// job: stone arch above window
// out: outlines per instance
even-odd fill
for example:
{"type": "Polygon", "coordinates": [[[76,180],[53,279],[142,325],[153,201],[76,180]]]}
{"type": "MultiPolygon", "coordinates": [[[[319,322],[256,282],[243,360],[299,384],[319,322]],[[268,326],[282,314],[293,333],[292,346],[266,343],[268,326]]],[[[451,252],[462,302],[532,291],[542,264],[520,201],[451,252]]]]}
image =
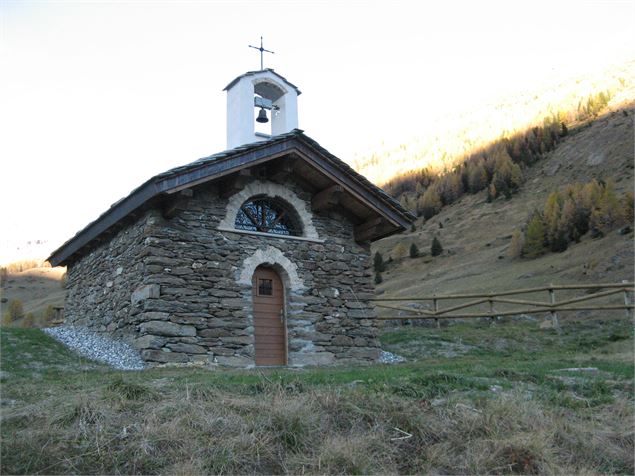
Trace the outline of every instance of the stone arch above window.
{"type": "Polygon", "coordinates": [[[302,225],[293,207],[277,197],[273,198],[262,195],[253,197],[243,203],[237,213],[234,225],[237,230],[252,231],[287,236],[302,236],[302,225]]]}
{"type": "MultiPolygon", "coordinates": [[[[245,204],[259,200],[268,199],[269,203],[287,210],[291,223],[295,222],[295,228],[300,230],[298,234],[271,233],[275,236],[297,236],[316,240],[320,240],[312,221],[312,215],[305,201],[301,200],[296,194],[282,185],[271,182],[266,182],[258,180],[250,183],[228,200],[225,218],[219,224],[219,229],[228,230],[236,229],[236,223],[240,213],[245,213],[241,209],[245,204]]],[[[262,234],[261,230],[238,229],[238,231],[249,231],[262,234]]]]}

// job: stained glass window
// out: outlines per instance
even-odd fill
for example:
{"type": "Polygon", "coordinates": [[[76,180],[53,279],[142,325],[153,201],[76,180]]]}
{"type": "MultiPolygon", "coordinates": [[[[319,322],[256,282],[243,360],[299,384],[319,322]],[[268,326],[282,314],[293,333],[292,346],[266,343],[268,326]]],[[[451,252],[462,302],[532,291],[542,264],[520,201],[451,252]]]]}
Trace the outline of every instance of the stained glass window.
{"type": "Polygon", "coordinates": [[[236,229],[281,235],[294,236],[301,236],[301,227],[297,218],[294,210],[283,202],[269,197],[255,197],[243,203],[237,214],[235,224],[236,229]]]}

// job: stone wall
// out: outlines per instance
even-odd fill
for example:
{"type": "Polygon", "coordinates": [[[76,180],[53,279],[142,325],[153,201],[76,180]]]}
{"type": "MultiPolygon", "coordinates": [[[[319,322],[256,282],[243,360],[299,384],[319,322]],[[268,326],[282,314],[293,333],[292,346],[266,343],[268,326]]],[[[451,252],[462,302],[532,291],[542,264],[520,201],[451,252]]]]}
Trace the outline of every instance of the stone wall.
{"type": "Polygon", "coordinates": [[[219,198],[218,190],[213,184],[196,187],[192,197],[181,203],[171,219],[164,219],[159,210],[152,210],[120,233],[111,241],[69,268],[68,321],[126,337],[140,349],[144,359],[153,362],[184,362],[199,361],[235,366],[251,366],[254,361],[251,277],[257,265],[266,264],[277,270],[285,286],[289,365],[325,365],[376,360],[378,353],[374,310],[362,299],[372,296],[370,251],[354,242],[352,222],[335,212],[310,214],[310,196],[291,181],[283,186],[304,203],[302,214],[308,210],[312,237],[303,239],[218,230],[227,212],[228,200],[219,198]]]}

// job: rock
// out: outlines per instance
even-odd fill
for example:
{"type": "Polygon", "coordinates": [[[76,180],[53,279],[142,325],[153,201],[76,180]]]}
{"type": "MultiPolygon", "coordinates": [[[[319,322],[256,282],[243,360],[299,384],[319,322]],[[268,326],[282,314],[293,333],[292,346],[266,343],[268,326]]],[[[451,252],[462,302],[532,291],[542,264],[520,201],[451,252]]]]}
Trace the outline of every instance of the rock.
{"type": "Polygon", "coordinates": [[[149,349],[147,348],[156,349],[160,349],[165,343],[167,339],[154,335],[149,334],[138,338],[134,342],[134,347],[138,349],[149,349]]]}
{"type": "Polygon", "coordinates": [[[179,343],[174,344],[168,344],[168,347],[174,352],[179,352],[189,354],[203,354],[207,352],[206,348],[199,345],[191,344],[179,343]]]}
{"type": "Polygon", "coordinates": [[[160,286],[157,284],[148,284],[137,287],[134,291],[131,296],[131,301],[133,305],[141,301],[152,298],[158,298],[160,295],[160,286]]]}
{"type": "Polygon", "coordinates": [[[243,367],[254,366],[254,362],[252,358],[248,358],[243,356],[219,356],[221,355],[215,357],[216,362],[221,365],[226,366],[239,367],[243,367]]]}
{"type": "Polygon", "coordinates": [[[560,164],[556,163],[557,164],[553,164],[545,168],[545,174],[548,176],[552,176],[556,174],[560,168],[560,164]]]}
{"type": "Polygon", "coordinates": [[[595,166],[600,164],[605,161],[604,160],[604,154],[601,152],[592,152],[587,159],[587,165],[591,166],[595,166]]]}
{"type": "Polygon", "coordinates": [[[157,362],[162,363],[184,363],[190,361],[187,355],[182,353],[172,352],[167,352],[159,350],[143,350],[141,353],[142,358],[147,361],[157,362]]]}
{"type": "Polygon", "coordinates": [[[170,314],[166,312],[144,312],[139,314],[139,319],[144,320],[142,321],[161,320],[169,320],[170,316],[170,314]]]}
{"type": "Polygon", "coordinates": [[[624,226],[618,230],[618,233],[621,235],[625,235],[631,232],[632,230],[633,229],[629,226],[624,226]]]}
{"type": "Polygon", "coordinates": [[[553,328],[553,324],[551,320],[545,320],[541,322],[539,326],[540,329],[548,329],[553,328]]]}
{"type": "Polygon", "coordinates": [[[240,344],[249,344],[253,343],[254,338],[251,336],[228,336],[226,337],[222,337],[221,339],[223,343],[240,344]]]}
{"type": "Polygon", "coordinates": [[[289,360],[291,365],[296,366],[317,365],[315,366],[326,365],[332,365],[335,361],[335,355],[330,352],[317,352],[313,353],[303,352],[289,352],[289,360]]]}
{"type": "Polygon", "coordinates": [[[212,329],[206,329],[199,332],[199,335],[205,338],[222,337],[230,336],[232,334],[231,333],[228,329],[224,328],[214,328],[212,329]]]}
{"type": "Polygon", "coordinates": [[[344,347],[352,346],[354,343],[353,339],[347,336],[343,335],[339,335],[334,337],[331,341],[333,345],[338,346],[346,346],[344,347]]]}
{"type": "Polygon", "coordinates": [[[180,336],[184,337],[196,335],[196,328],[192,326],[182,325],[164,321],[150,321],[141,324],[140,329],[142,334],[155,334],[165,336],[180,336]]]}

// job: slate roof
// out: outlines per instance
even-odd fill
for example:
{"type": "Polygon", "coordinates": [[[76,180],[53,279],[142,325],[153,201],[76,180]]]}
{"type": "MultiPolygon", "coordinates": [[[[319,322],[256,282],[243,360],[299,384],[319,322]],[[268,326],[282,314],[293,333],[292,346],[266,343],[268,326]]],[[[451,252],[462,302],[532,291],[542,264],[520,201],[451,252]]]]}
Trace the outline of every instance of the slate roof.
{"type": "MultiPolygon", "coordinates": [[[[272,147],[280,146],[281,152],[286,144],[294,141],[303,144],[319,154],[348,179],[356,183],[397,216],[403,229],[415,220],[416,216],[401,206],[396,200],[328,151],[297,128],[287,133],[278,135],[267,140],[247,144],[199,159],[188,164],[170,169],[151,178],[135,189],[127,196],[114,203],[94,221],[90,223],[48,256],[52,266],[65,265],[69,258],[120,221],[153,198],[161,195],[171,190],[201,179],[213,179],[215,174],[209,168],[226,170],[232,167],[228,164],[226,169],[221,169],[228,160],[251,153],[255,161],[259,153],[263,155],[259,158],[265,158],[272,147]]],[[[289,144],[291,150],[293,144],[289,144]]]]}
{"type": "Polygon", "coordinates": [[[302,93],[301,92],[298,87],[291,83],[287,79],[270,68],[265,68],[264,70],[250,71],[241,75],[237,77],[228,84],[223,90],[224,91],[229,89],[241,79],[248,76],[252,76],[262,72],[269,72],[273,74],[290,86],[294,88],[298,96],[302,93]]]}

